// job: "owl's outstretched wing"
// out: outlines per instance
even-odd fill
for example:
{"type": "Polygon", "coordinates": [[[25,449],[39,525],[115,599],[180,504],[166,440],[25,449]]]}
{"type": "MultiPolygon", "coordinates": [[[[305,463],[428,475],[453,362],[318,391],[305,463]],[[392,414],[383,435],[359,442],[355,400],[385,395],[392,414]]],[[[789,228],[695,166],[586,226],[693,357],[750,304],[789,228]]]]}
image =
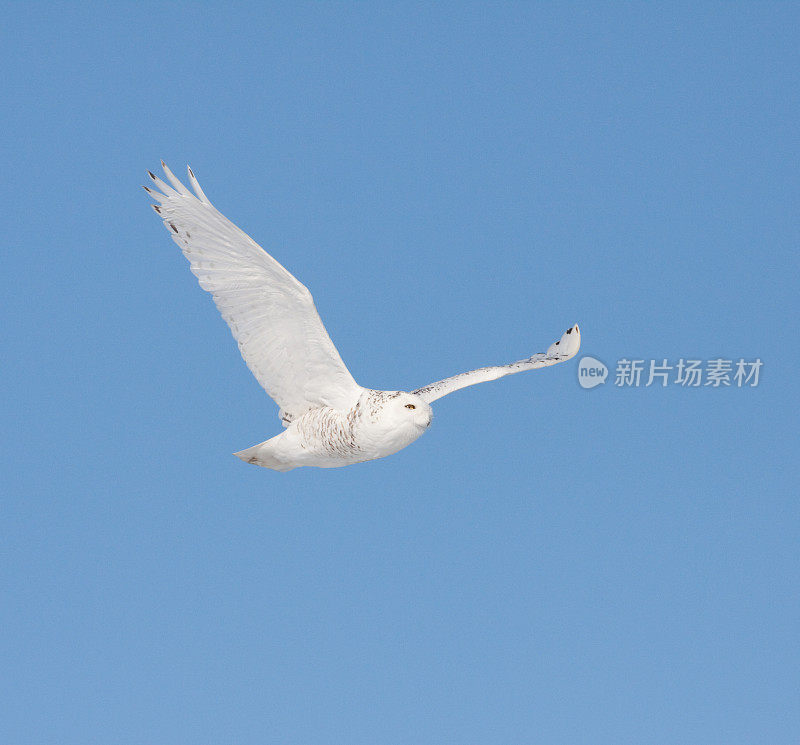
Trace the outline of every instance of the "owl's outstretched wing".
{"type": "Polygon", "coordinates": [[[562,335],[561,339],[550,346],[546,353],[538,353],[526,359],[500,366],[485,367],[460,374],[428,385],[412,392],[429,403],[462,388],[484,382],[492,381],[504,376],[556,364],[570,359],[578,352],[580,345],[580,331],[576,324],[562,335]]]}
{"type": "Polygon", "coordinates": [[[259,383],[281,408],[284,425],[309,409],[325,405],[346,411],[355,403],[361,390],[347,369],[324,327],[308,289],[246,234],[214,208],[203,192],[190,168],[188,174],[194,194],[161,162],[170,186],[148,171],[158,191],[145,187],[149,195],[158,202],[153,207],[186,257],[202,288],[209,291],[238,344],[243,358],[259,383]]]}

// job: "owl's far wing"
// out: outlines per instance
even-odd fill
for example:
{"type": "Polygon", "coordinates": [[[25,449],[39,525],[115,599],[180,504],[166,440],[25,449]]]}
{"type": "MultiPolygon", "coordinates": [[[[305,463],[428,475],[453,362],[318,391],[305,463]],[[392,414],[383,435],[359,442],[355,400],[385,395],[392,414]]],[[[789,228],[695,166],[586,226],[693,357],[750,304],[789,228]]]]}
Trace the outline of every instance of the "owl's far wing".
{"type": "Polygon", "coordinates": [[[412,392],[429,403],[462,388],[484,382],[492,381],[504,376],[521,372],[553,365],[570,359],[578,352],[580,345],[580,332],[578,326],[574,325],[563,334],[559,341],[550,346],[546,353],[538,353],[528,358],[505,365],[486,367],[459,374],[428,385],[412,392]]]}
{"type": "Polygon", "coordinates": [[[347,369],[324,327],[308,289],[246,234],[214,208],[201,189],[191,169],[187,171],[194,194],[161,162],[170,185],[148,172],[159,191],[145,187],[149,195],[158,202],[153,207],[186,257],[202,288],[209,292],[237,342],[245,362],[263,388],[280,406],[284,425],[311,408],[326,406],[347,410],[355,403],[361,390],[347,369]]]}

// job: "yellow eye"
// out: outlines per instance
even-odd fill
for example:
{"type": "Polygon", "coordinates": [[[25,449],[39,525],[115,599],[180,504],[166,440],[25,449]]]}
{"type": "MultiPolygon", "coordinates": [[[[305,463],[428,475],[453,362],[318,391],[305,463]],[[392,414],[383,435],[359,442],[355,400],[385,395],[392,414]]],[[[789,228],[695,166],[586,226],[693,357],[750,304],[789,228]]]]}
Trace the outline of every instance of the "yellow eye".
{"type": "Polygon", "coordinates": [[[412,410],[416,408],[414,404],[407,404],[406,403],[405,408],[409,409],[413,409],[412,410]]]}

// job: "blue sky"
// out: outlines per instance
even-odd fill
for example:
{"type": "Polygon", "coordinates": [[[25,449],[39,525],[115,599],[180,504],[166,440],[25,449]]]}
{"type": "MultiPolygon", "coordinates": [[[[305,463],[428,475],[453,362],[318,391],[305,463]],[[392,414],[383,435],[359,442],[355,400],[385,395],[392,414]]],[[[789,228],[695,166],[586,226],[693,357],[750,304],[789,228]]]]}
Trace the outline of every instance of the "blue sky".
{"type": "Polygon", "coordinates": [[[6,4],[2,23],[5,289],[0,606],[0,741],[18,743],[459,743],[772,743],[796,743],[799,729],[797,381],[800,75],[797,6],[790,3],[597,4],[161,3],[64,5],[6,4]],[[607,385],[583,391],[574,362],[461,391],[436,403],[434,427],[420,441],[391,458],[337,470],[300,469],[284,475],[247,466],[230,454],[279,432],[275,408],[246,369],[224,323],[151,210],[140,186],[162,157],[179,174],[190,162],[212,202],[304,281],[353,376],[366,387],[411,389],[473,367],[515,360],[543,349],[574,321],[582,325],[583,350],[612,368],[607,385]],[[615,387],[612,369],[622,359],[762,359],[757,388],[615,387]]]}

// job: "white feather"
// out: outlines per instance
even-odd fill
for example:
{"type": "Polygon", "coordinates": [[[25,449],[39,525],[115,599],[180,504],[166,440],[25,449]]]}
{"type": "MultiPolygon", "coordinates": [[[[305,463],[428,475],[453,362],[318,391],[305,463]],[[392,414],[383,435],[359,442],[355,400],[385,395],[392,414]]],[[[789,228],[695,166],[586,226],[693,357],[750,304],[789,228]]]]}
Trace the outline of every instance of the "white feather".
{"type": "Polygon", "coordinates": [[[215,209],[206,198],[193,175],[189,176],[198,196],[194,196],[165,166],[165,174],[175,189],[151,174],[152,180],[162,193],[147,191],[160,202],[159,212],[174,241],[180,246],[201,286],[210,293],[237,341],[243,358],[260,384],[285,412],[296,418],[312,408],[324,406],[347,410],[355,403],[361,391],[344,364],[323,325],[308,289],[241,230],[215,209]]]}
{"type": "Polygon", "coordinates": [[[554,365],[572,358],[578,352],[580,345],[580,330],[576,325],[565,331],[560,340],[551,345],[546,353],[539,353],[523,360],[500,366],[493,366],[481,368],[456,375],[428,385],[413,392],[429,403],[465,387],[495,380],[503,376],[554,365]]]}

